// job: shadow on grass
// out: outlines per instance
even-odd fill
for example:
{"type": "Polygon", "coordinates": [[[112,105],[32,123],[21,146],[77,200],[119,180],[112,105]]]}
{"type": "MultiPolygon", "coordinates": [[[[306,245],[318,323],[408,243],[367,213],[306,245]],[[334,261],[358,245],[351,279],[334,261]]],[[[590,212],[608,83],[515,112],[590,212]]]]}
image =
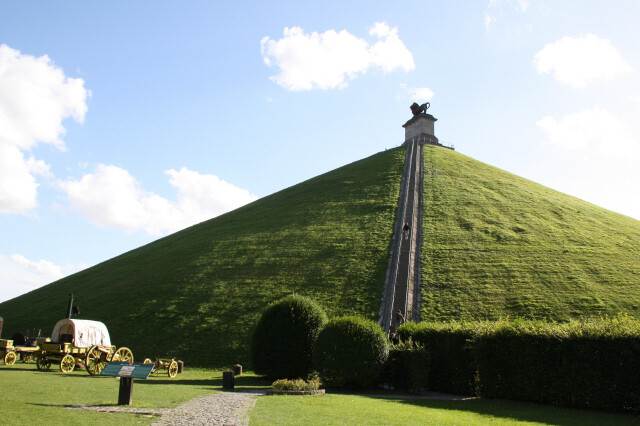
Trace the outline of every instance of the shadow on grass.
{"type": "MultiPolygon", "coordinates": [[[[632,414],[614,413],[591,410],[584,410],[526,402],[503,400],[478,399],[458,400],[425,399],[417,398],[390,398],[387,400],[411,405],[434,409],[471,412],[482,415],[517,421],[535,422],[565,426],[574,426],[627,425],[640,425],[640,417],[632,414]]],[[[385,398],[381,394],[375,398],[385,398]]]]}
{"type": "MultiPolygon", "coordinates": [[[[34,403],[26,403],[26,405],[45,407],[67,408],[72,407],[78,406],[80,405],[72,404],[56,404],[34,403]]],[[[91,407],[123,407],[115,403],[111,403],[113,404],[93,404],[89,406],[91,407]]]]}
{"type": "MultiPolygon", "coordinates": [[[[179,376],[174,379],[166,378],[168,379],[151,377],[148,380],[140,381],[151,385],[175,385],[206,386],[216,388],[212,390],[222,390],[223,381],[221,377],[214,377],[210,379],[180,379],[179,376]]],[[[253,376],[240,376],[234,378],[235,388],[234,390],[255,389],[262,389],[270,387],[270,382],[259,377],[253,376]]]]}

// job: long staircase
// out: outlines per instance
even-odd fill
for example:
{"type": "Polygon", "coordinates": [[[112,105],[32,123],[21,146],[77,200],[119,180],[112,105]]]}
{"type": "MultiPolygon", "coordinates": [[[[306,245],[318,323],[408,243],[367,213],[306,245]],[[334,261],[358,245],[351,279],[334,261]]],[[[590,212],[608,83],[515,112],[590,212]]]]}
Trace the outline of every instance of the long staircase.
{"type": "Polygon", "coordinates": [[[405,142],[407,147],[403,175],[394,230],[393,241],[380,311],[380,324],[387,333],[394,332],[397,324],[395,320],[396,314],[399,310],[406,321],[419,319],[420,256],[422,219],[422,170],[423,166],[422,155],[422,141],[417,138],[405,142]],[[402,232],[405,223],[409,224],[410,230],[407,234],[402,232]]]}

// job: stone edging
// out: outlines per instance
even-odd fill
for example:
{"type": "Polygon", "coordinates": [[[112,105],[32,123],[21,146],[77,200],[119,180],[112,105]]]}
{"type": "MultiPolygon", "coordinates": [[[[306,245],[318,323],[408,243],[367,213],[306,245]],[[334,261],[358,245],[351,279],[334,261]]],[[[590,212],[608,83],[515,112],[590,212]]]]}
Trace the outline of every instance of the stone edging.
{"type": "Polygon", "coordinates": [[[321,395],[325,395],[325,389],[297,391],[293,390],[281,390],[269,389],[266,391],[266,395],[310,395],[314,396],[321,395]]]}

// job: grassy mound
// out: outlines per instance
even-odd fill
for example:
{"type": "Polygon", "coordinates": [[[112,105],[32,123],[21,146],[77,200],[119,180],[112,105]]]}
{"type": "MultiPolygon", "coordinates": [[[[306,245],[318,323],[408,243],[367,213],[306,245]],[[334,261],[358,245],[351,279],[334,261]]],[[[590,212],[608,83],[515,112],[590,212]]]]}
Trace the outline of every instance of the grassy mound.
{"type": "Polygon", "coordinates": [[[508,317],[547,318],[557,320],[624,313],[640,318],[640,222],[555,191],[449,150],[425,145],[425,164],[422,269],[422,318],[429,320],[470,320],[508,317]]]}
{"type": "Polygon", "coordinates": [[[404,149],[392,149],[340,168],[269,196],[234,211],[186,229],[14,299],[0,304],[0,312],[5,321],[4,336],[36,327],[48,336],[53,326],[66,313],[67,293],[72,292],[81,310],[81,317],[105,322],[115,344],[132,348],[136,359],[166,355],[178,357],[192,364],[218,367],[248,361],[248,346],[252,330],[262,310],[272,302],[294,292],[313,298],[331,315],[359,314],[376,320],[385,275],[404,157],[404,149]]]}

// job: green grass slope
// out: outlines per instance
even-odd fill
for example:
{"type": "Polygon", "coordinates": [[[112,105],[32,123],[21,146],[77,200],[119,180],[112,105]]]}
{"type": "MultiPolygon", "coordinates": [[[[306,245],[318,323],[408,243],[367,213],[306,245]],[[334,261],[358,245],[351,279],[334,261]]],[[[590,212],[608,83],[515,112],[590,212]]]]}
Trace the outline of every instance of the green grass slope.
{"type": "Polygon", "coordinates": [[[335,170],[269,196],[234,211],[186,229],[14,299],[0,304],[0,313],[6,323],[3,337],[32,328],[41,328],[44,335],[50,335],[52,327],[66,313],[67,293],[73,292],[83,318],[103,321],[109,328],[113,344],[131,347],[136,358],[171,355],[192,364],[218,367],[237,362],[247,363],[248,339],[259,314],[269,303],[293,292],[309,296],[316,300],[331,314],[360,314],[376,320],[385,275],[405,152],[400,148],[383,152],[335,170]]]}
{"type": "Polygon", "coordinates": [[[564,320],[574,317],[627,314],[640,318],[640,222],[555,191],[447,149],[425,145],[425,162],[422,270],[422,318],[431,320],[468,319],[494,319],[507,316],[564,320]]]}

